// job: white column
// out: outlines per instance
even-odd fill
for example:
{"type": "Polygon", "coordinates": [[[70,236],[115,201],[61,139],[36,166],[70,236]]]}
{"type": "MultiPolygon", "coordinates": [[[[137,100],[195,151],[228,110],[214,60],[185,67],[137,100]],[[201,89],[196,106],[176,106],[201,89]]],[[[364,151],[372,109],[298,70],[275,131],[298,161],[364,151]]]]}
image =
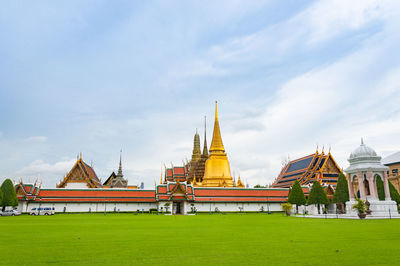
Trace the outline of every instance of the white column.
{"type": "Polygon", "coordinates": [[[362,172],[358,172],[357,174],[358,182],[360,193],[360,198],[364,200],[366,199],[365,190],[363,180],[363,174],[362,172]]]}
{"type": "Polygon", "coordinates": [[[352,182],[350,174],[347,174],[346,176],[348,184],[349,195],[349,199],[350,201],[354,201],[355,200],[354,195],[354,193],[353,182],[352,182]]]}
{"type": "Polygon", "coordinates": [[[390,195],[390,191],[388,181],[388,176],[386,171],[383,172],[384,179],[384,183],[385,199],[386,201],[390,201],[391,199],[390,195]]]}

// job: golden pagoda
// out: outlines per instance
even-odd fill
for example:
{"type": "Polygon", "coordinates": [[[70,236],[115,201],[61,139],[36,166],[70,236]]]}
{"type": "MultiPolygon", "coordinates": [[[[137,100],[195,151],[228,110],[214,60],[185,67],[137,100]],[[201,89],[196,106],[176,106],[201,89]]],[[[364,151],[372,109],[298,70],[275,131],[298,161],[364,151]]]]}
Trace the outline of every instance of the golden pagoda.
{"type": "Polygon", "coordinates": [[[215,114],[215,119],[213,135],[209,156],[205,164],[205,171],[204,175],[203,180],[199,186],[206,187],[233,187],[234,185],[233,179],[231,175],[229,162],[223,144],[221,136],[218,118],[217,102],[216,101],[215,114]]]}

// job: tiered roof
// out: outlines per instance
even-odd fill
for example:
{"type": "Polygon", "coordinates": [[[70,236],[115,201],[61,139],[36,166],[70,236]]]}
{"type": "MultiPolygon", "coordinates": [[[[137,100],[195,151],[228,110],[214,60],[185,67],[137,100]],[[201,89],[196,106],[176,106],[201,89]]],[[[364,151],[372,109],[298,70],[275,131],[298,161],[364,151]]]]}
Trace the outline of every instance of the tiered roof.
{"type": "Polygon", "coordinates": [[[175,181],[185,182],[187,177],[188,171],[188,166],[186,165],[184,166],[173,166],[170,168],[166,168],[165,171],[165,176],[164,183],[171,182],[177,182],[175,181]]]}
{"type": "Polygon", "coordinates": [[[307,185],[312,183],[316,180],[324,184],[330,185],[336,187],[338,176],[341,170],[333,158],[330,152],[328,154],[320,153],[317,150],[316,153],[288,162],[282,169],[281,172],[271,187],[283,187],[287,188],[291,187],[295,180],[299,180],[301,185],[307,185]]]}

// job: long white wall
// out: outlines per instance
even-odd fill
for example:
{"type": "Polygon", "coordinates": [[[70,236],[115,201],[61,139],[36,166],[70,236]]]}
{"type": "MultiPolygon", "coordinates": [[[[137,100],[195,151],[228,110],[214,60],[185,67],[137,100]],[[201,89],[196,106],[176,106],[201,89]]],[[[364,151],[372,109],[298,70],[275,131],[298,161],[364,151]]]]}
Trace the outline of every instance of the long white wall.
{"type": "MultiPolygon", "coordinates": [[[[264,212],[270,211],[273,212],[278,211],[282,211],[280,203],[194,203],[194,207],[195,207],[197,212],[215,212],[217,208],[217,210],[223,212],[241,212],[239,211],[248,212],[259,212],[263,209],[264,212]]],[[[187,210],[190,211],[192,207],[190,203],[187,210]]]]}
{"type": "Polygon", "coordinates": [[[57,213],[61,213],[66,212],[66,213],[81,212],[112,212],[116,211],[125,212],[136,212],[137,210],[142,211],[148,212],[152,208],[157,208],[157,203],[95,203],[37,203],[37,202],[26,204],[28,203],[20,201],[17,209],[23,213],[29,213],[32,208],[45,207],[54,207],[57,213]]]}
{"type": "MultiPolygon", "coordinates": [[[[32,208],[45,207],[54,207],[57,213],[92,212],[119,212],[135,212],[138,210],[148,212],[149,210],[163,207],[163,211],[165,211],[165,202],[151,203],[96,203],[41,203],[35,202],[27,204],[27,201],[20,201],[17,209],[23,213],[29,213],[32,208]]],[[[218,211],[223,212],[259,212],[263,209],[264,212],[270,211],[273,212],[282,211],[280,203],[202,203],[197,203],[185,202],[183,208],[185,213],[190,213],[193,206],[196,208],[196,212],[214,212],[218,211]]],[[[170,202],[169,212],[173,204],[174,203],[170,202]]]]}

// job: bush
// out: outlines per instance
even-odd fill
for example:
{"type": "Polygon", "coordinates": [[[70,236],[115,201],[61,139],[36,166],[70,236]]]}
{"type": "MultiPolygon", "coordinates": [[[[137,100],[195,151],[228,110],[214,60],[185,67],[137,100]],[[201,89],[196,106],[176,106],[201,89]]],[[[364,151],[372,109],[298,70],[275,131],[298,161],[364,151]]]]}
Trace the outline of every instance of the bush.
{"type": "Polygon", "coordinates": [[[290,216],[292,209],[292,204],[288,202],[286,203],[285,203],[281,205],[282,209],[286,214],[288,216],[290,216]]]}
{"type": "Polygon", "coordinates": [[[361,199],[358,198],[356,199],[357,203],[352,206],[352,208],[357,210],[359,214],[363,214],[364,213],[366,209],[366,205],[365,204],[361,199]]]}

